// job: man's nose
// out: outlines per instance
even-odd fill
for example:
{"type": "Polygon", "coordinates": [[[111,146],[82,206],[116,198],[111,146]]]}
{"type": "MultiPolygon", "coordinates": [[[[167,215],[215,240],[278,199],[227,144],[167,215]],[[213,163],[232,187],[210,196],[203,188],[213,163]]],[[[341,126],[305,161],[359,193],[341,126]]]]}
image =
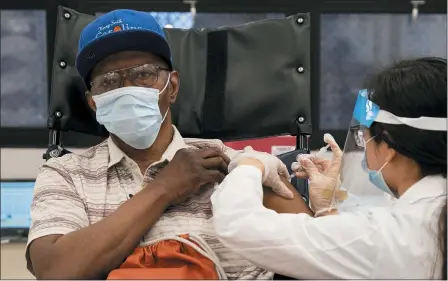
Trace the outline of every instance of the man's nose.
{"type": "Polygon", "coordinates": [[[124,87],[135,86],[128,77],[124,77],[122,81],[122,83],[121,87],[124,87]]]}

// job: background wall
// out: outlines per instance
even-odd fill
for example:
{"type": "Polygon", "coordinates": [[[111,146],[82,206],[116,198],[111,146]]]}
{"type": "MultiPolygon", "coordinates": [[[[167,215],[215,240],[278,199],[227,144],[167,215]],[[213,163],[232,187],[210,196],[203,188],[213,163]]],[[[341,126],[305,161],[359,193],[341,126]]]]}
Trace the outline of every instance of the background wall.
{"type": "Polygon", "coordinates": [[[1,244],[1,264],[0,279],[35,279],[33,275],[27,270],[25,256],[25,243],[13,243],[9,244],[1,244]]]}
{"type": "MultiPolygon", "coordinates": [[[[39,171],[39,167],[45,162],[42,156],[45,153],[46,149],[42,148],[41,149],[35,148],[24,148],[20,149],[16,148],[1,148],[0,152],[1,160],[0,164],[1,169],[0,171],[1,179],[35,179],[39,171]]],[[[77,153],[84,151],[84,149],[68,149],[71,151],[77,153]]]]}

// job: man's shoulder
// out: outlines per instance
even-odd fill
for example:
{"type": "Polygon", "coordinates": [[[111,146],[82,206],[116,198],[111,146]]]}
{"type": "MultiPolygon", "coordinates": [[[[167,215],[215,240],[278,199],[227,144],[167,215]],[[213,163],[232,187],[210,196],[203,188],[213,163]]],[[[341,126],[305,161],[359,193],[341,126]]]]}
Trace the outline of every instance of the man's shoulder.
{"type": "Polygon", "coordinates": [[[103,141],[103,142],[97,145],[91,147],[81,153],[69,153],[57,158],[52,158],[45,162],[42,166],[43,169],[48,167],[53,168],[60,167],[68,171],[72,169],[76,169],[78,167],[85,167],[98,166],[106,164],[106,166],[109,156],[109,151],[107,141],[103,141]]]}
{"type": "Polygon", "coordinates": [[[222,151],[228,156],[231,158],[237,154],[237,151],[225,145],[221,140],[217,139],[209,139],[189,138],[185,138],[184,140],[187,145],[190,146],[198,148],[213,148],[218,149],[222,151]]]}

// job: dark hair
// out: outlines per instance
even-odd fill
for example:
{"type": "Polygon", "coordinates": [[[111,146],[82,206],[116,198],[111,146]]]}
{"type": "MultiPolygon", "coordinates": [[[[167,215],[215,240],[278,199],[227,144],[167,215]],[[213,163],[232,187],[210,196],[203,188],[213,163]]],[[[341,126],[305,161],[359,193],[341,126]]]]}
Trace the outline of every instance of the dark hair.
{"type": "MultiPolygon", "coordinates": [[[[401,61],[382,71],[371,80],[367,87],[370,93],[370,99],[382,109],[400,117],[418,118],[422,116],[447,118],[447,59],[426,57],[401,61]]],[[[422,177],[433,175],[447,176],[447,133],[443,131],[436,131],[422,130],[403,125],[391,125],[374,122],[370,128],[371,135],[375,136],[374,141],[378,143],[384,141],[399,153],[413,160],[419,165],[422,177]]],[[[446,214],[447,208],[445,203],[439,216],[438,241],[443,260],[443,277],[446,281],[447,273],[447,258],[446,245],[447,229],[446,214]]]]}

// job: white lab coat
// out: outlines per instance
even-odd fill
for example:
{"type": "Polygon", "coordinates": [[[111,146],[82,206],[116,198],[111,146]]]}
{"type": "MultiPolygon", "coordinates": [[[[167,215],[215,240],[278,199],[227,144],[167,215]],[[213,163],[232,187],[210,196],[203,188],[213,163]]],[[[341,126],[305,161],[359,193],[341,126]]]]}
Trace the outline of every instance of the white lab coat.
{"type": "Polygon", "coordinates": [[[240,166],[233,170],[217,188],[212,197],[215,230],[222,243],[258,266],[277,273],[299,279],[325,279],[329,278],[354,279],[417,279],[440,278],[442,259],[437,243],[437,224],[441,208],[446,199],[447,180],[438,176],[426,177],[414,185],[390,206],[375,207],[367,211],[358,211],[336,215],[314,218],[304,214],[279,214],[262,206],[263,195],[261,181],[261,173],[257,168],[250,166],[240,166]]]}

